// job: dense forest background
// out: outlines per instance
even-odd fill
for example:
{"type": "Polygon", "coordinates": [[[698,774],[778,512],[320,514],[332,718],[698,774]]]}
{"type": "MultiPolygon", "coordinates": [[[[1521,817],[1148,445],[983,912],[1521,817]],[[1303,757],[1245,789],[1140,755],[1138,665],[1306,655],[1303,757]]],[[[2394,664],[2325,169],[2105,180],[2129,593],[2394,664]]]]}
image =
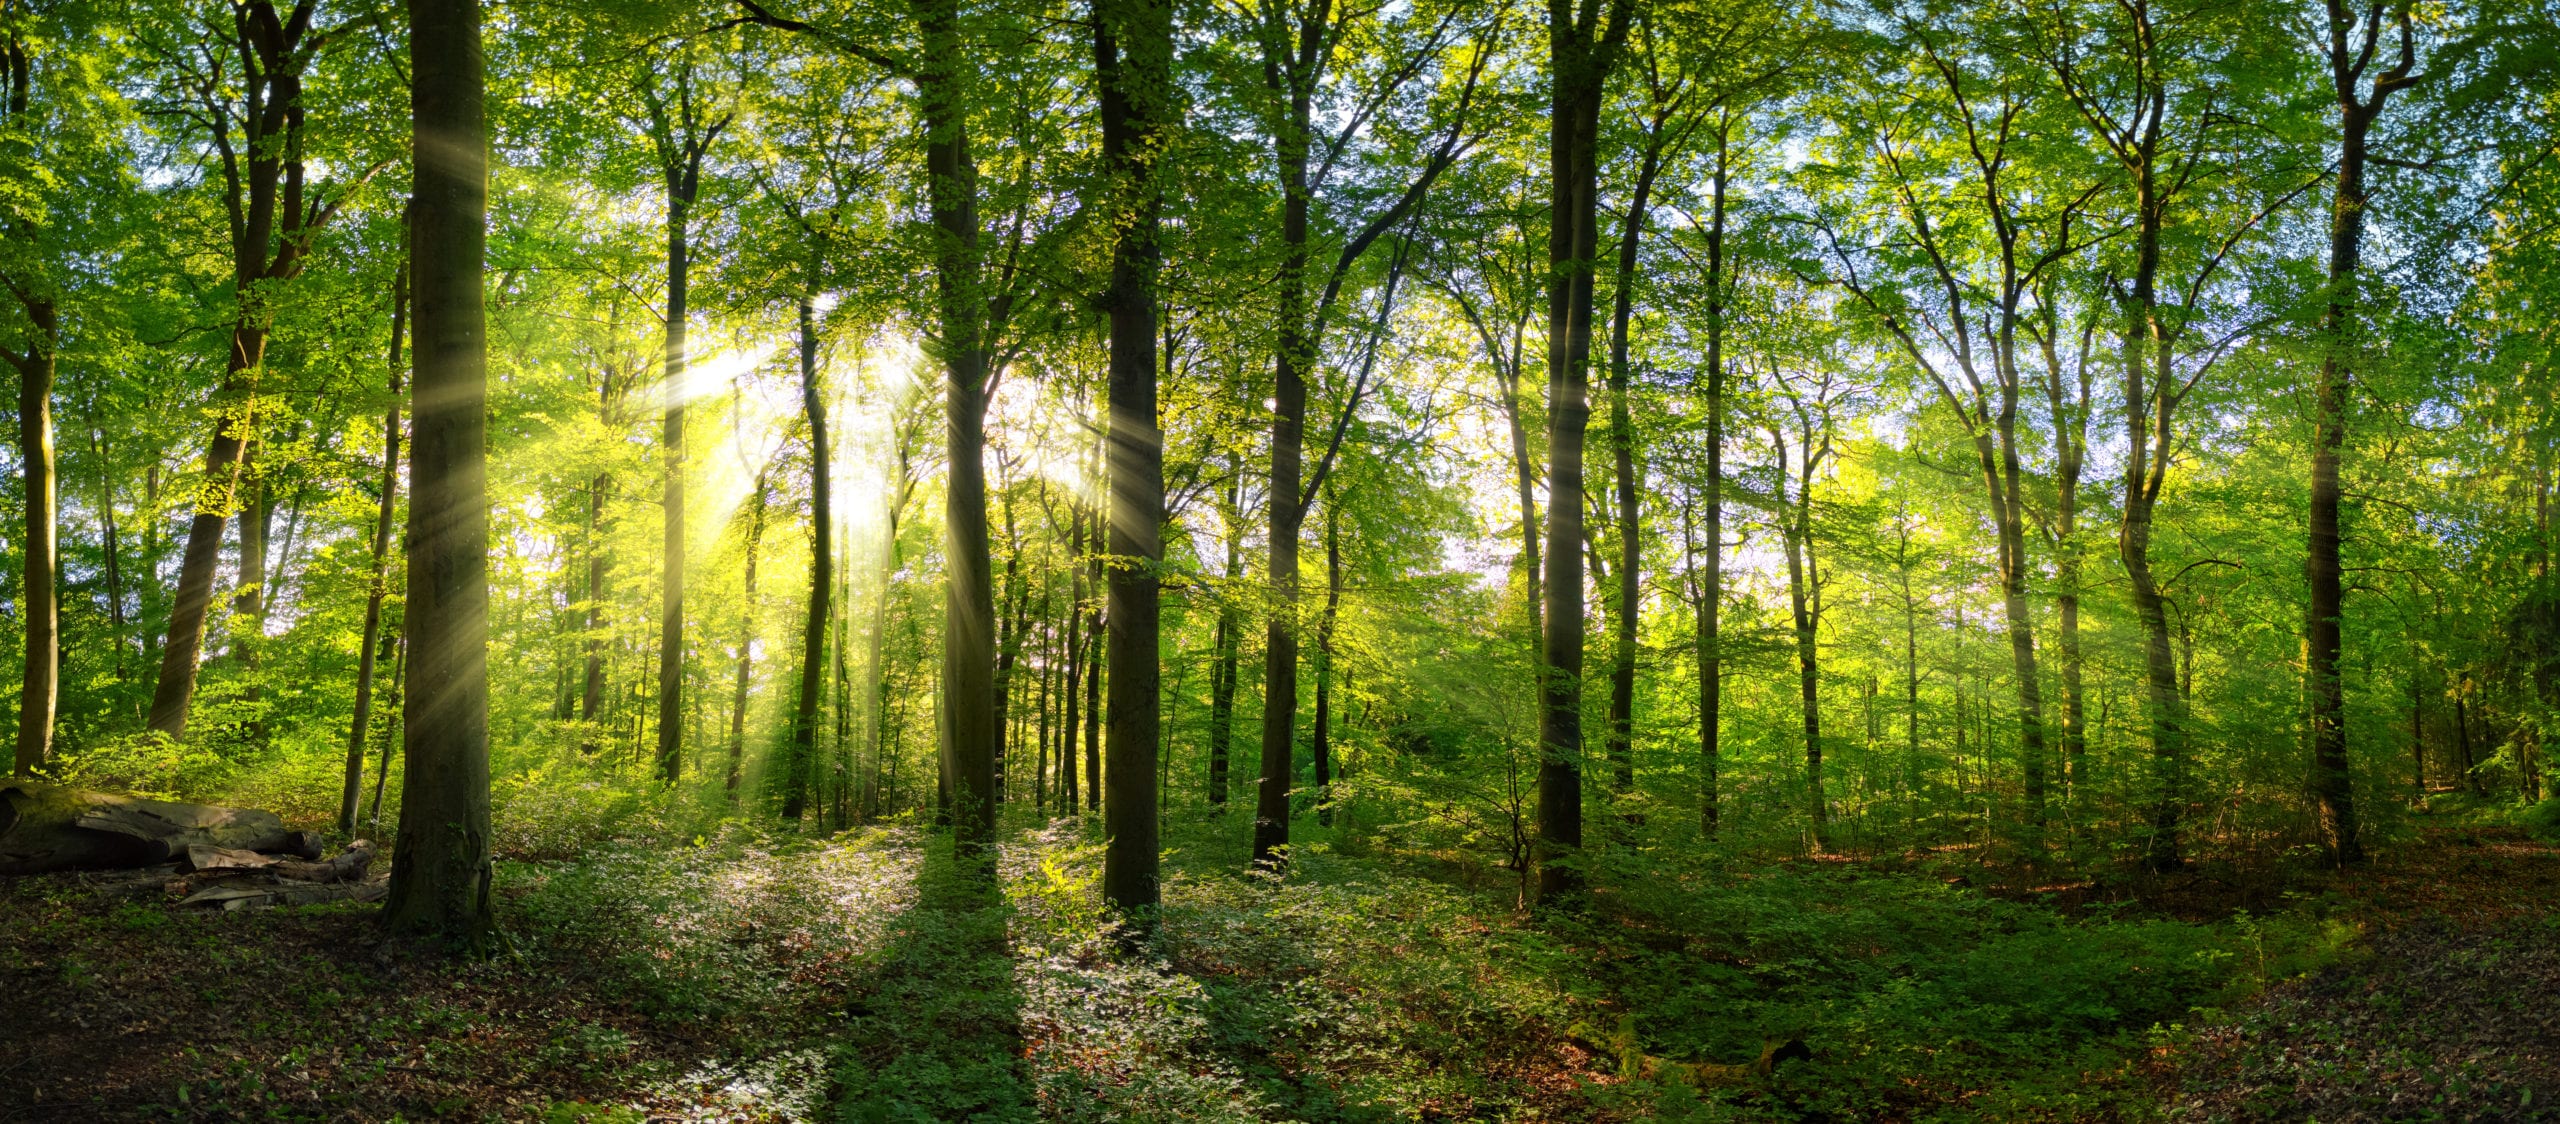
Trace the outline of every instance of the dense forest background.
{"type": "MultiPolygon", "coordinates": [[[[486,7],[486,805],[503,929],[683,966],[653,1018],[737,1021],[788,1004],[737,980],[865,993],[802,956],[849,931],[806,912],[856,875],[921,892],[994,861],[1031,1017],[993,1050],[1037,1072],[896,1068],[976,1032],[875,1031],[825,1097],[946,1117],[1018,1111],[1349,1118],[1702,1113],[1831,1118],[2037,1111],[2185,1018],[2345,947],[2334,915],[2279,911],[2300,879],[2430,854],[2429,823],[2560,831],[2548,770],[2559,721],[2560,13],[2548,4],[2155,0],[1760,4],[1699,0],[811,3],[526,0],[486,7]],[[770,963],[706,934],[772,908],[807,930],[770,963]],[[1801,1087],[1714,1079],[1764,1046],[1812,1044],[1801,1087]],[[1631,1099],[1559,1100],[1541,1065],[1580,1056],[1631,1099]]],[[[404,837],[412,674],[411,365],[435,243],[415,233],[410,18],[368,1],[13,0],[0,14],[0,317],[19,438],[0,443],[0,653],[20,770],[73,785],[257,806],[348,836],[404,837]]]]}

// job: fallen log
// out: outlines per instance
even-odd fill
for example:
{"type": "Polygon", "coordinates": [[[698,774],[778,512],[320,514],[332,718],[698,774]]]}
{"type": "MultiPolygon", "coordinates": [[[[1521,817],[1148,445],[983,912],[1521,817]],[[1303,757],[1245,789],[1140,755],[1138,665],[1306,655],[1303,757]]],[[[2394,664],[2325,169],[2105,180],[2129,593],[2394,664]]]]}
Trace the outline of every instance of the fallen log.
{"type": "Polygon", "coordinates": [[[1616,1032],[1604,1035],[1585,1023],[1576,1023],[1567,1029],[1567,1038],[1596,1055],[1615,1058],[1623,1075],[1684,1084],[1701,1090],[1766,1082],[1786,1061],[1810,1061],[1814,1055],[1800,1037],[1766,1037],[1759,1055],[1753,1062],[1739,1064],[1682,1061],[1644,1053],[1638,1043],[1633,1015],[1621,1015],[1616,1032]]]}
{"type": "Polygon", "coordinates": [[[197,906],[231,911],[287,905],[302,905],[341,900],[374,901],[387,895],[387,883],[365,882],[327,884],[294,882],[277,882],[265,885],[232,883],[210,887],[198,891],[177,903],[182,907],[197,906]]]}
{"type": "Polygon", "coordinates": [[[0,781],[0,876],[68,870],[146,867],[186,857],[195,846],[317,859],[321,853],[316,835],[287,829],[280,818],[266,811],[182,803],[87,791],[23,778],[0,781]]]}
{"type": "Polygon", "coordinates": [[[352,842],[347,850],[334,858],[321,862],[305,862],[279,859],[265,868],[281,878],[307,882],[322,883],[357,882],[363,880],[376,854],[375,847],[370,841],[360,839],[352,842]]]}

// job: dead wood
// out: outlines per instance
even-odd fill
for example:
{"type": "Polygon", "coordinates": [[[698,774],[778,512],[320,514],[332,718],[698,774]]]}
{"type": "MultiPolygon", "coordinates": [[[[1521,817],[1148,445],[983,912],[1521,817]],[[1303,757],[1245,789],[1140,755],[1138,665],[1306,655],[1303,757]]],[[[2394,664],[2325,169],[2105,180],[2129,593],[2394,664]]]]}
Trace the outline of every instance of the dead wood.
{"type": "Polygon", "coordinates": [[[288,854],[314,860],[321,855],[316,835],[287,829],[280,818],[266,811],[181,803],[81,790],[20,777],[0,783],[0,874],[29,874],[65,870],[145,867],[188,857],[195,847],[266,854],[288,854]]]}

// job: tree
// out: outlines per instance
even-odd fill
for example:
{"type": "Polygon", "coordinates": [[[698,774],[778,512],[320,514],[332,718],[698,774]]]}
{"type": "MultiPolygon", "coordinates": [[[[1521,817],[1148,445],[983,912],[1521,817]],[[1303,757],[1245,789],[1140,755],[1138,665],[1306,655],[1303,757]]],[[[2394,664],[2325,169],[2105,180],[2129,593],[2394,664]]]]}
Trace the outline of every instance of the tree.
{"type": "Polygon", "coordinates": [[[2340,554],[2340,456],[2346,440],[2348,397],[2353,380],[2363,244],[2368,207],[2367,173],[2371,130],[2395,94],[2419,82],[2413,10],[2409,3],[2377,0],[2359,14],[2344,0],[2326,0],[2325,52],[2339,115],[2338,152],[2332,190],[2326,302],[2319,328],[2326,348],[2316,380],[2306,572],[2309,586],[2304,653],[2311,750],[2309,783],[2329,861],[2342,867],[2365,859],[2353,798],[2340,661],[2343,588],[2340,554]],[[2374,70],[2388,16],[2397,52],[2381,70],[2374,70]]]}
{"type": "Polygon", "coordinates": [[[1993,519],[2015,694],[2026,825],[2032,839],[2045,818],[2046,774],[2045,706],[2027,585],[2026,478],[2018,433],[2023,389],[2021,337],[2044,279],[2103,236],[2086,212],[2106,182],[2085,168],[2034,163],[2031,128],[2049,108],[2037,89],[2002,68],[1995,27],[1945,28],[1898,16],[1899,47],[1915,56],[1908,90],[1887,95],[1864,123],[1864,153],[1881,171],[1879,190],[1902,228],[1880,253],[1910,272],[1899,291],[1863,274],[1834,231],[1824,231],[1841,269],[1837,278],[1874,317],[1962,427],[1972,446],[1988,515],[1993,519]]]}
{"type": "Polygon", "coordinates": [[[688,45],[681,45],[666,78],[672,89],[662,89],[655,66],[642,70],[637,90],[646,113],[645,128],[665,196],[666,267],[664,341],[661,380],[663,399],[663,558],[658,687],[657,758],[661,779],[671,784],[681,778],[682,760],[686,554],[686,405],[691,392],[687,384],[693,210],[700,198],[702,166],[710,150],[734,119],[734,112],[716,112],[698,88],[697,66],[688,45]]]}
{"type": "Polygon", "coordinates": [[[220,413],[194,489],[194,513],[181,562],[151,712],[150,727],[177,739],[185,735],[224,527],[237,500],[245,454],[256,436],[256,397],[280,284],[302,273],[316,237],[338,216],[355,189],[380,169],[376,164],[334,194],[306,188],[306,72],[315,57],[349,39],[371,16],[327,28],[314,28],[316,0],[301,0],[284,12],[265,0],[234,5],[230,29],[213,45],[148,43],[166,65],[182,74],[195,100],[184,114],[204,131],[217,152],[229,222],[232,298],[226,373],[216,399],[220,413]]]}
{"type": "Polygon", "coordinates": [[[1102,302],[1109,318],[1108,455],[1110,503],[1109,666],[1110,708],[1103,892],[1106,903],[1144,924],[1159,900],[1157,768],[1160,698],[1159,570],[1163,562],[1163,442],[1157,411],[1157,309],[1155,295],[1162,189],[1158,170],[1176,111],[1172,78],[1173,18],[1168,0],[1094,0],[1093,42],[1113,234],[1111,275],[1102,302]]]}
{"type": "Polygon", "coordinates": [[[1549,0],[1549,58],[1553,85],[1549,119],[1550,206],[1547,257],[1548,501],[1541,664],[1540,766],[1538,771],[1539,889],[1543,896],[1578,890],[1580,878],[1568,863],[1581,845],[1581,680],[1587,623],[1583,613],[1584,440],[1590,412],[1587,393],[1597,233],[1598,123],[1606,88],[1626,43],[1636,0],[1549,0]]]}
{"type": "MultiPolygon", "coordinates": [[[[1306,471],[1304,446],[1309,374],[1318,366],[1334,309],[1354,268],[1371,247],[1410,216],[1434,183],[1468,147],[1467,116],[1492,55],[1490,42],[1475,42],[1449,122],[1400,189],[1358,222],[1320,276],[1316,276],[1316,197],[1363,122],[1357,118],[1336,138],[1316,133],[1315,107],[1358,13],[1322,4],[1307,10],[1281,0],[1260,0],[1252,13],[1264,84],[1273,103],[1266,125],[1280,189],[1278,299],[1268,496],[1271,611],[1267,619],[1261,753],[1251,862],[1264,865],[1281,859],[1289,840],[1296,737],[1299,555],[1304,522],[1340,449],[1340,424],[1311,474],[1306,471]]],[[[1452,46],[1458,11],[1452,8],[1426,27],[1404,64],[1393,67],[1375,91],[1363,91],[1362,101],[1384,104],[1452,46]]],[[[1340,407],[1345,418],[1358,406],[1357,388],[1340,407]]]]}
{"type": "MultiPolygon", "coordinates": [[[[2131,222],[2129,256],[2112,295],[2119,307],[2120,401],[2126,445],[2118,552],[2143,640],[2145,706],[2156,784],[2145,862],[2157,872],[2181,866],[2188,720],[2175,668],[2161,584],[2152,564],[2156,516],[2179,439],[2177,410],[2248,323],[2219,340],[2201,337],[2210,320],[2211,283],[2245,241],[2315,181],[2297,167],[2242,177],[2218,144],[2215,133],[2240,125],[2227,106],[2240,85],[2196,58],[2220,42],[2247,41],[2244,13],[2172,10],[2165,21],[2147,1],[2111,8],[2059,9],[2045,57],[2088,132],[2121,169],[2131,222]],[[2172,240],[2172,219],[2182,211],[2207,211],[2218,199],[2234,197],[2245,210],[2222,222],[2180,225],[2219,229],[2220,238],[2172,240]],[[2163,300],[2162,273],[2182,267],[2193,272],[2163,300]]],[[[2089,399],[2086,355],[2094,318],[2082,325],[2076,405],[2065,393],[2056,343],[2063,326],[2049,295],[2036,334],[2043,353],[2052,416],[2086,426],[2089,399]]],[[[2066,688],[2077,694],[2077,553],[2063,549],[2073,598],[2065,604],[2066,688]]],[[[2075,483],[2086,438],[2060,434],[2068,477],[2075,483]]],[[[2068,716],[2066,753],[2077,771],[2078,716],[2068,716]]],[[[2056,512],[2058,539],[2070,535],[2067,492],[2056,512]]],[[[2242,55],[2260,73],[2281,69],[2276,59],[2242,55]]]]}
{"type": "Polygon", "coordinates": [[[402,227],[402,252],[394,277],[388,368],[388,391],[392,400],[385,410],[383,425],[384,452],[376,519],[371,540],[371,567],[338,822],[340,832],[352,834],[361,787],[364,749],[371,729],[373,687],[383,644],[383,605],[389,594],[388,565],[397,501],[402,430],[400,400],[404,380],[403,337],[410,300],[410,218],[404,211],[402,227]]]}
{"type": "Polygon", "coordinates": [[[475,939],[492,924],[488,730],[488,513],[485,477],[486,344],[483,281],[487,171],[479,6],[475,0],[410,0],[416,178],[414,275],[417,377],[408,555],[407,639],[412,649],[404,694],[406,760],[399,837],[384,920],[396,931],[475,939]]]}

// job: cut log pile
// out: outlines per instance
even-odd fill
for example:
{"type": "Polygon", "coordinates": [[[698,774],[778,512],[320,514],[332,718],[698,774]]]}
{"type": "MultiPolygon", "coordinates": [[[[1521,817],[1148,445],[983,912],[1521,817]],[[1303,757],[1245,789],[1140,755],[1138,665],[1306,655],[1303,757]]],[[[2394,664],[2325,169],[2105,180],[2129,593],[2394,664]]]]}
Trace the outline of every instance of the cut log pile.
{"type": "Polygon", "coordinates": [[[136,869],[135,876],[103,884],[100,895],[113,901],[150,897],[176,898],[177,905],[231,910],[343,900],[377,901],[387,889],[383,883],[366,879],[377,852],[371,841],[357,840],[338,856],[324,860],[317,835],[287,829],[279,817],[263,811],[181,803],[85,791],[27,779],[0,780],[0,876],[60,871],[136,869]]]}

